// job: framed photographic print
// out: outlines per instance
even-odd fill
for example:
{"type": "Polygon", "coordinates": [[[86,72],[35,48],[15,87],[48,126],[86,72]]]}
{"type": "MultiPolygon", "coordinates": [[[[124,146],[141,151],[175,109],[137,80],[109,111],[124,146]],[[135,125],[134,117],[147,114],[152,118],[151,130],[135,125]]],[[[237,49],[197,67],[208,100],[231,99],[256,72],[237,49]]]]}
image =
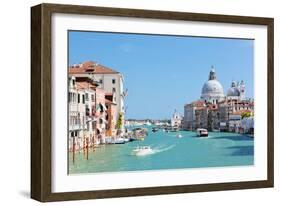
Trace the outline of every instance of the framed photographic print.
{"type": "Polygon", "coordinates": [[[42,202],[147,195],[273,187],[274,172],[273,165],[274,104],[273,61],[273,18],[268,18],[175,12],[51,4],[41,4],[31,8],[31,118],[31,197],[42,202]]]}

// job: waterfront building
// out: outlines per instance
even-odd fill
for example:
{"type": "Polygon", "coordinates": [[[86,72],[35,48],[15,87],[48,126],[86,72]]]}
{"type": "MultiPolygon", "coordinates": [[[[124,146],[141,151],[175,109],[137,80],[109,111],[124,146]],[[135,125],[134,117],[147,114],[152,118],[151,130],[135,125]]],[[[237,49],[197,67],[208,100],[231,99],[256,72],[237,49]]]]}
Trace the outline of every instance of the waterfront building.
{"type": "Polygon", "coordinates": [[[105,104],[105,92],[104,90],[100,88],[96,88],[96,105],[95,109],[96,125],[97,143],[98,144],[103,143],[101,144],[105,143],[105,141],[106,131],[108,127],[108,123],[106,119],[107,112],[107,108],[105,104]]]}
{"type": "Polygon", "coordinates": [[[239,133],[241,132],[240,127],[241,129],[241,121],[242,117],[241,114],[242,113],[240,110],[239,112],[235,112],[229,115],[228,127],[228,131],[230,132],[234,132],[239,133]]]}
{"type": "Polygon", "coordinates": [[[211,131],[220,129],[219,128],[219,117],[218,106],[215,104],[206,103],[200,100],[199,100],[186,105],[185,106],[185,113],[183,121],[183,128],[189,130],[194,130],[198,128],[205,128],[211,131]]]}
{"type": "Polygon", "coordinates": [[[201,108],[197,108],[195,111],[195,118],[194,122],[193,126],[194,124],[194,129],[201,128],[207,128],[208,126],[208,112],[207,107],[203,107],[201,108]]]}
{"type": "Polygon", "coordinates": [[[183,119],[179,112],[178,112],[175,110],[173,115],[171,119],[171,126],[173,127],[180,128],[182,125],[182,119],[183,119]]]}
{"type": "Polygon", "coordinates": [[[87,108],[89,107],[89,102],[85,100],[88,94],[95,91],[90,88],[87,82],[79,81],[79,78],[71,76],[69,78],[69,82],[68,101],[69,103],[68,110],[69,118],[68,116],[69,126],[69,149],[71,150],[76,149],[74,150],[79,150],[85,147],[86,137],[91,138],[86,140],[90,142],[94,135],[89,128],[89,116],[87,108]]]}
{"type": "Polygon", "coordinates": [[[220,130],[223,131],[227,131],[228,129],[228,124],[230,112],[230,104],[226,101],[222,101],[224,102],[220,102],[220,104],[218,106],[219,118],[220,126],[220,130]]]}
{"type": "Polygon", "coordinates": [[[70,76],[69,79],[69,141],[70,151],[72,151],[74,147],[77,150],[87,147],[91,147],[96,144],[105,143],[105,136],[116,137],[116,104],[114,101],[114,95],[109,93],[105,93],[104,89],[99,88],[99,83],[93,80],[94,79],[89,77],[83,76],[70,76]]]}
{"type": "MultiPolygon", "coordinates": [[[[124,105],[124,101],[126,94],[125,90],[124,92],[123,83],[124,81],[123,76],[121,73],[97,63],[92,61],[88,61],[80,64],[75,64],[69,67],[69,73],[74,76],[78,76],[81,77],[89,75],[90,72],[92,76],[92,77],[95,81],[99,82],[99,84],[98,88],[102,89],[107,93],[113,93],[114,95],[114,101],[116,104],[116,108],[115,119],[117,120],[120,114],[124,119],[125,109],[124,105]]],[[[121,125],[123,130],[124,128],[124,123],[121,125]]]]}
{"type": "Polygon", "coordinates": [[[241,129],[243,133],[252,134],[254,134],[254,118],[252,115],[251,117],[247,117],[242,119],[241,122],[241,129]]]}
{"type": "Polygon", "coordinates": [[[117,132],[116,129],[116,112],[117,112],[116,108],[117,104],[114,101],[114,95],[110,93],[106,93],[105,96],[105,104],[107,109],[106,116],[107,125],[106,128],[106,136],[109,137],[115,137],[117,132]]]}
{"type": "Polygon", "coordinates": [[[196,129],[195,117],[195,111],[197,110],[204,109],[202,108],[206,107],[206,103],[204,101],[200,100],[198,100],[184,106],[184,113],[183,124],[183,128],[187,130],[192,130],[196,129]]]}
{"type": "Polygon", "coordinates": [[[82,101],[86,102],[85,103],[85,107],[86,127],[86,131],[84,131],[83,141],[85,147],[85,143],[91,146],[93,145],[96,137],[96,128],[95,123],[97,120],[95,117],[96,97],[96,88],[98,85],[98,83],[93,81],[91,78],[83,77],[73,77],[77,80],[76,81],[77,88],[85,93],[84,97],[82,97],[82,101]]]}
{"type": "Polygon", "coordinates": [[[251,116],[255,115],[254,114],[254,104],[253,100],[250,100],[228,99],[218,104],[219,112],[220,130],[223,131],[227,131],[231,130],[231,131],[235,130],[234,126],[232,125],[236,124],[235,121],[239,120],[239,115],[241,120],[241,114],[243,113],[247,113],[251,116]]]}
{"type": "Polygon", "coordinates": [[[209,104],[207,108],[208,117],[207,118],[207,128],[210,132],[211,131],[219,130],[219,118],[218,105],[216,104],[209,104]]]}

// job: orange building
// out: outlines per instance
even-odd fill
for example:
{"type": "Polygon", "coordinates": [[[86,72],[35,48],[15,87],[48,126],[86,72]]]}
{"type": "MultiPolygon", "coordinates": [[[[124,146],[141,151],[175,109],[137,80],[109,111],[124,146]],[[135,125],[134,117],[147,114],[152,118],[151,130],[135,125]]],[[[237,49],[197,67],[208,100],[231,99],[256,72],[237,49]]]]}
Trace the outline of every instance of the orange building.
{"type": "Polygon", "coordinates": [[[105,103],[107,108],[106,118],[107,122],[106,132],[106,136],[116,136],[116,120],[115,118],[117,110],[116,107],[117,105],[113,101],[109,99],[105,99],[105,103]]]}

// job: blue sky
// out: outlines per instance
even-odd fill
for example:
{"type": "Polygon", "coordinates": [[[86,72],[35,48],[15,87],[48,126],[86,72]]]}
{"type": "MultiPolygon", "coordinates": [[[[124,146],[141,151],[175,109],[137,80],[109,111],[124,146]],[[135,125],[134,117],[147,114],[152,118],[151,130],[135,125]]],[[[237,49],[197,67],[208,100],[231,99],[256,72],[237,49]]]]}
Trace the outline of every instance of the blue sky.
{"type": "Polygon", "coordinates": [[[217,76],[224,89],[225,95],[230,85],[232,80],[239,81],[243,79],[246,85],[246,96],[253,98],[253,51],[254,41],[241,39],[206,38],[200,37],[152,35],[129,34],[94,32],[87,32],[69,31],[69,64],[73,64],[91,60],[121,72],[124,76],[124,88],[128,88],[128,95],[126,99],[126,103],[127,109],[126,118],[135,118],[139,119],[148,118],[156,119],[169,118],[175,109],[183,113],[184,104],[200,98],[201,90],[204,82],[208,80],[208,75],[212,65],[214,66],[217,76]]]}

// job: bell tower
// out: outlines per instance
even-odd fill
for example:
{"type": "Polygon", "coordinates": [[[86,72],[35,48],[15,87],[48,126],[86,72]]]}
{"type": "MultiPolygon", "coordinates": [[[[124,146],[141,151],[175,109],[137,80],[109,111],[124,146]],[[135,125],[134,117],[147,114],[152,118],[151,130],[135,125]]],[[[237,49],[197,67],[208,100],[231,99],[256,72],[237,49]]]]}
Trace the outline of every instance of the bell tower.
{"type": "Polygon", "coordinates": [[[245,84],[243,80],[242,80],[239,86],[240,95],[240,99],[242,100],[245,99],[245,91],[246,87],[245,89],[245,84]]]}

